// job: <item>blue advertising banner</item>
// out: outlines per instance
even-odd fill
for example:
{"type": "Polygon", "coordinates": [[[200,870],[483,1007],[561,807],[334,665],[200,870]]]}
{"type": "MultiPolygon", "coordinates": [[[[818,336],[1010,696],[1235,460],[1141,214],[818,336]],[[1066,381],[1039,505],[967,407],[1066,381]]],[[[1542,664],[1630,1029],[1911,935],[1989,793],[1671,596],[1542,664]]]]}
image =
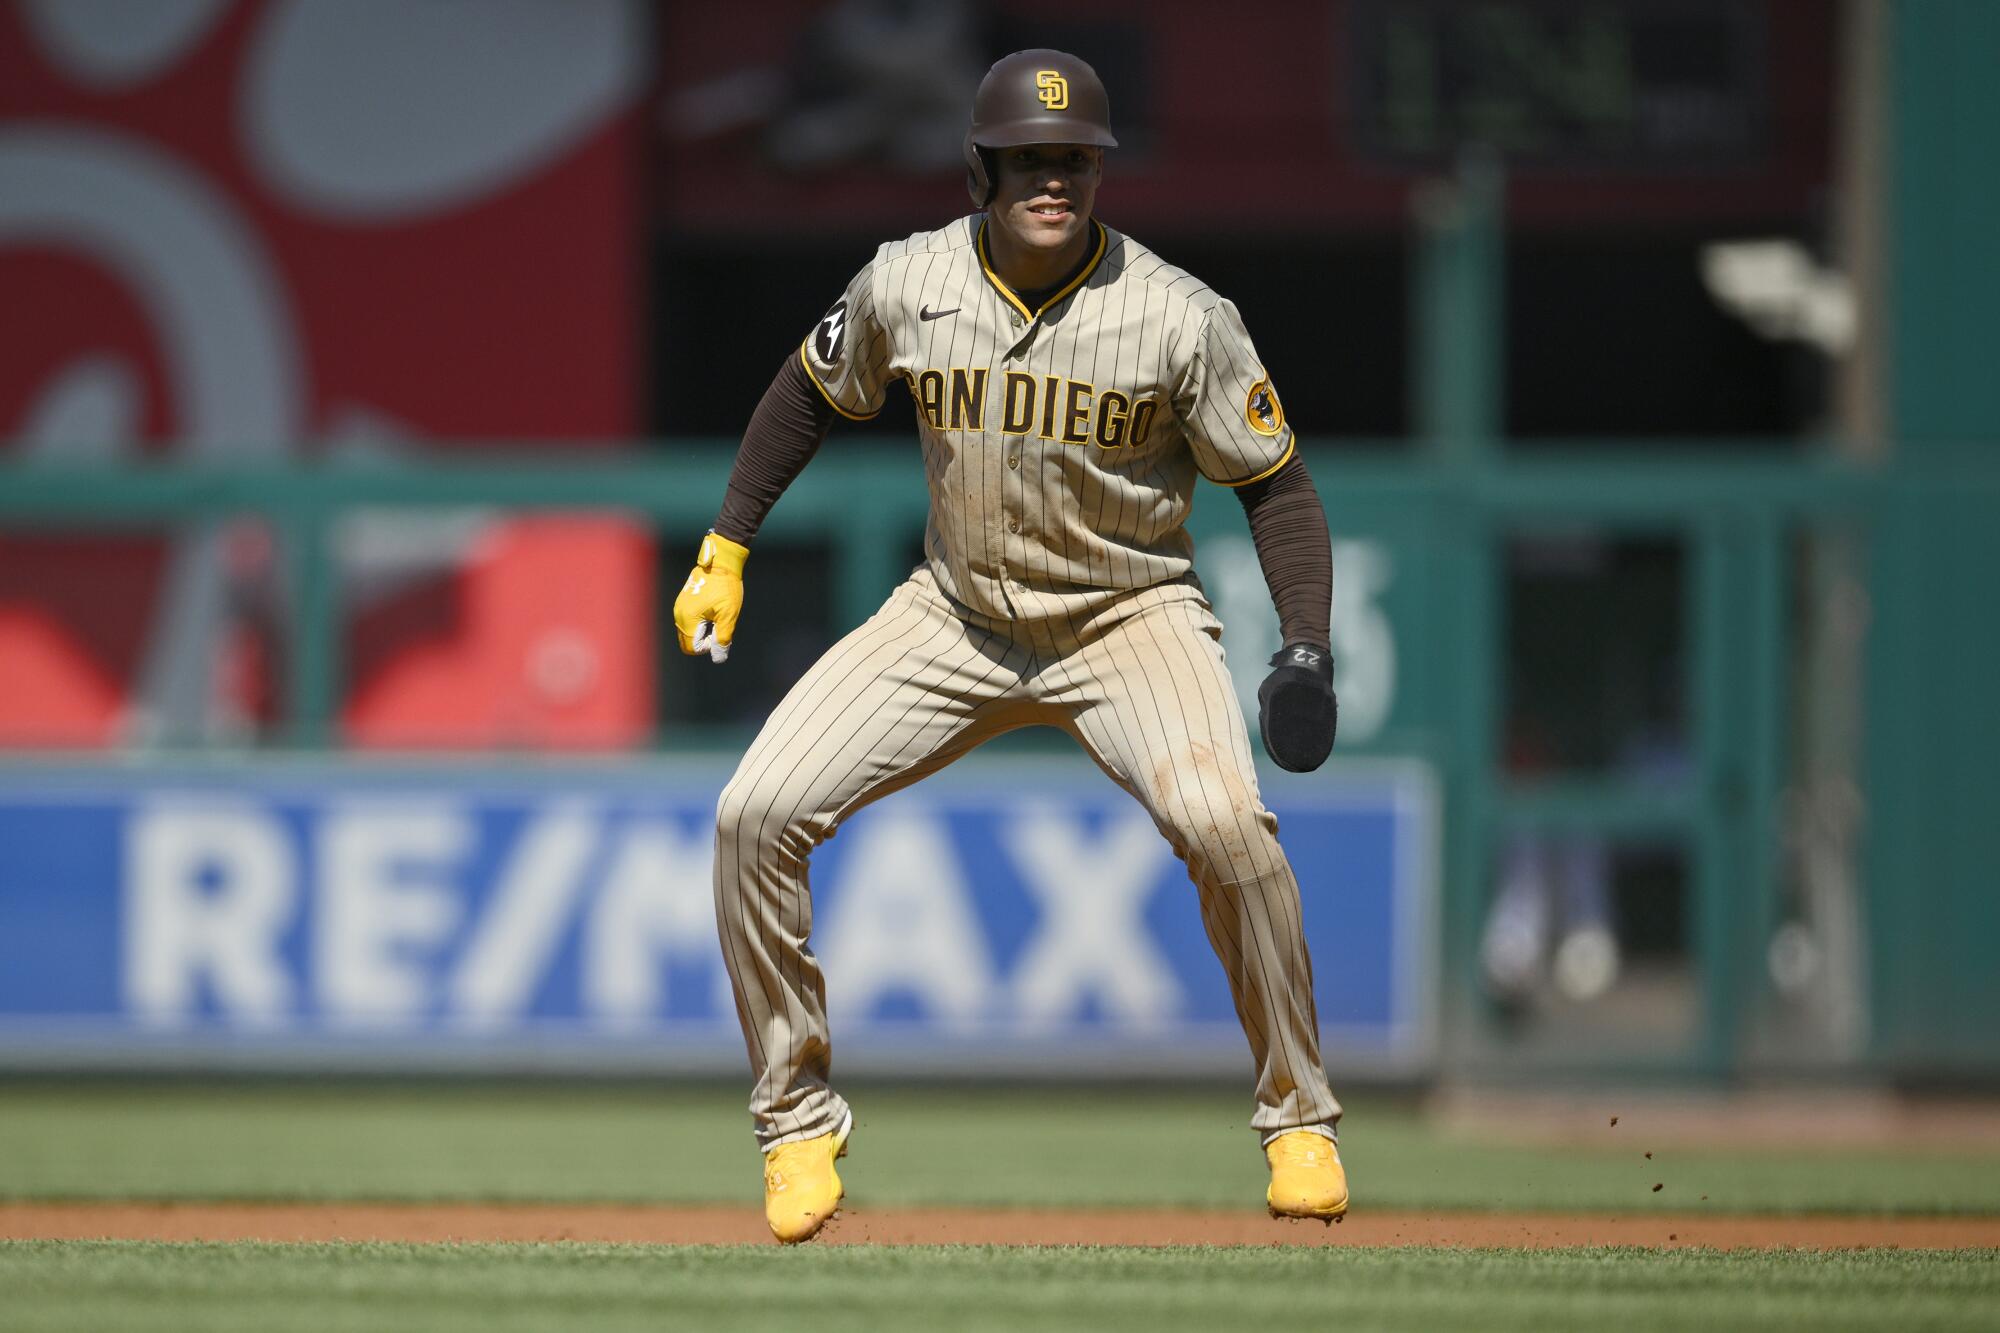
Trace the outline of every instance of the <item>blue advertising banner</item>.
{"type": "MultiPolygon", "coordinates": [[[[739,1068],[744,1056],[712,918],[712,807],[727,768],[706,762],[657,759],[619,765],[486,768],[263,760],[201,769],[17,768],[0,772],[0,1060],[23,1065],[165,1063],[200,1066],[739,1068]]],[[[1136,802],[1079,762],[974,759],[857,814],[813,856],[814,947],[826,970],[839,1068],[991,1071],[1248,1070],[1248,1055],[1184,869],[1136,802]]],[[[1266,779],[1266,796],[1301,882],[1328,1066],[1385,1071],[1421,1069],[1432,1050],[1435,795],[1424,767],[1385,761],[1266,779]]]]}

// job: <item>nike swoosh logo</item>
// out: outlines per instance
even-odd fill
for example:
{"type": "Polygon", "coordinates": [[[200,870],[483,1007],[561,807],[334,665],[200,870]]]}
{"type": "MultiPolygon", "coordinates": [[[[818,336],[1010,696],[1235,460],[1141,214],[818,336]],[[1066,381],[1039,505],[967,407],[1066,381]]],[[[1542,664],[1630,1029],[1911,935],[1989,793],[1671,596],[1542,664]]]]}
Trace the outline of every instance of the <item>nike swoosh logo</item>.
{"type": "Polygon", "coordinates": [[[920,308],[920,320],[928,321],[961,312],[962,307],[956,307],[946,310],[933,311],[927,307],[920,308]]]}

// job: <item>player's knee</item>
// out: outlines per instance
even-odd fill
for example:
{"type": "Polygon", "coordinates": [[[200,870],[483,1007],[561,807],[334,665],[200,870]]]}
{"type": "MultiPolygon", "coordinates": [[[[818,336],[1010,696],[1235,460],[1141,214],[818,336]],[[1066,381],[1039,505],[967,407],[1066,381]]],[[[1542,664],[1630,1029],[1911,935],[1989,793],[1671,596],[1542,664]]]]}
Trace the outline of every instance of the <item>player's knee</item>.
{"type": "Polygon", "coordinates": [[[717,803],[716,822],[718,838],[733,841],[746,831],[754,837],[771,816],[773,803],[768,789],[737,775],[724,788],[717,803]]]}
{"type": "Polygon", "coordinates": [[[747,779],[740,774],[726,785],[718,801],[716,816],[718,845],[733,848],[739,857],[761,858],[772,855],[805,856],[815,839],[807,821],[777,783],[747,779]]]}
{"type": "Polygon", "coordinates": [[[1231,766],[1216,764],[1207,750],[1198,756],[1187,756],[1168,773],[1157,775],[1155,793],[1162,826],[1176,851],[1198,878],[1216,876],[1231,880],[1242,878],[1246,866],[1269,860],[1269,843],[1274,842],[1275,822],[1258,799],[1253,787],[1231,766]]]}

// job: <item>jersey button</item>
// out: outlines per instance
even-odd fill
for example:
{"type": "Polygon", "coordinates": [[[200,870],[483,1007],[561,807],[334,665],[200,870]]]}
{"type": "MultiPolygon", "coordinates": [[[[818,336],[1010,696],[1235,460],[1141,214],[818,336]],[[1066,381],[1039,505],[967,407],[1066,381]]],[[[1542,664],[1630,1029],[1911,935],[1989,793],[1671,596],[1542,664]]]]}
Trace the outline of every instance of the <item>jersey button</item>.
{"type": "Polygon", "coordinates": [[[1018,534],[1021,530],[1021,526],[1019,520],[1009,520],[1008,527],[1010,533],[1018,534]]]}
{"type": "Polygon", "coordinates": [[[1019,330],[1023,325],[1023,320],[1018,313],[1010,316],[1010,321],[1013,327],[1019,330]]]}
{"type": "Polygon", "coordinates": [[[1018,469],[1019,465],[1019,457],[1017,455],[1008,457],[1007,464],[1011,469],[1018,469]]]}

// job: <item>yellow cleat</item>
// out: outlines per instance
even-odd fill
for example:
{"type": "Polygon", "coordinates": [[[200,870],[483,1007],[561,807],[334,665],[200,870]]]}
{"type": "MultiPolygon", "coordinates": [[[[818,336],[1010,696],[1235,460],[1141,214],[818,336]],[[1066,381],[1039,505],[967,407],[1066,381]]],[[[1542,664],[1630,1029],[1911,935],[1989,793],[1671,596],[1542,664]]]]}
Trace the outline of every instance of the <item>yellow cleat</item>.
{"type": "Polygon", "coordinates": [[[834,1133],[781,1145],[766,1152],[764,1175],[766,1218],[772,1232],[778,1241],[793,1245],[810,1239],[836,1215],[844,1193],[834,1162],[844,1154],[853,1119],[849,1112],[834,1133]]]}
{"type": "Polygon", "coordinates": [[[1349,1202],[1348,1186],[1336,1143],[1317,1132],[1307,1130],[1284,1133],[1269,1143],[1265,1150],[1272,1180],[1267,1190],[1267,1204],[1272,1217],[1311,1219],[1331,1223],[1343,1217],[1349,1202]]]}

